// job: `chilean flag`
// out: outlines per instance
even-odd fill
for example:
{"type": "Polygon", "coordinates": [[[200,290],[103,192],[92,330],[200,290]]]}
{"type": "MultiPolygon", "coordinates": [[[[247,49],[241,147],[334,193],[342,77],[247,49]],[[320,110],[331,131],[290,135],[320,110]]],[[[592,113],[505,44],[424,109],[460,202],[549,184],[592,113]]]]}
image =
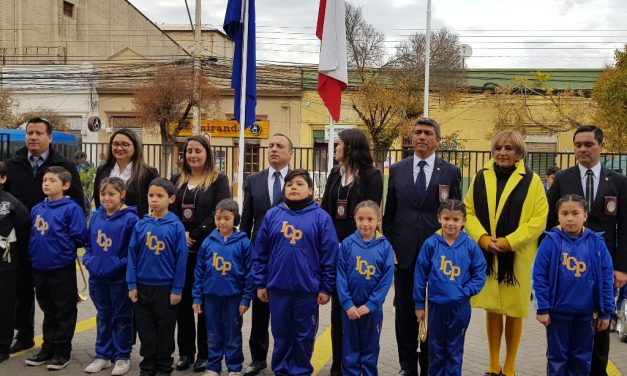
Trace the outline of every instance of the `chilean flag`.
{"type": "Polygon", "coordinates": [[[318,91],[320,96],[332,117],[336,122],[339,121],[341,108],[341,92],[347,88],[348,79],[347,66],[346,39],[345,16],[345,5],[344,0],[320,0],[319,10],[316,35],[321,41],[318,83],[318,91]]]}

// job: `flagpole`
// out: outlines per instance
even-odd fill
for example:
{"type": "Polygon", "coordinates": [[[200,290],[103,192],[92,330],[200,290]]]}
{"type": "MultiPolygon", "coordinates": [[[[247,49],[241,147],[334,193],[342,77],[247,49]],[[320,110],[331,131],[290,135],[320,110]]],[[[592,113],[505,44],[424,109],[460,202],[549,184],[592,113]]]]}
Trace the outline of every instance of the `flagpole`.
{"type": "Polygon", "coordinates": [[[431,0],[428,0],[427,5],[427,19],[425,39],[425,78],[424,95],[424,99],[423,116],[428,118],[429,103],[430,69],[430,48],[431,26],[431,0]]]}
{"type": "Polygon", "coordinates": [[[334,122],[332,117],[330,113],[329,114],[329,129],[328,146],[328,150],[327,157],[328,155],[327,168],[327,177],[331,170],[332,170],[334,162],[334,122]]]}
{"type": "Polygon", "coordinates": [[[243,183],[244,165],[245,141],[244,137],[246,121],[246,104],[247,92],[246,87],[248,44],[248,35],[249,11],[248,0],[243,0],[243,12],[244,18],[243,27],[242,62],[242,69],[240,95],[240,111],[239,136],[238,151],[237,196],[237,200],[240,211],[240,214],[243,210],[243,183]]]}

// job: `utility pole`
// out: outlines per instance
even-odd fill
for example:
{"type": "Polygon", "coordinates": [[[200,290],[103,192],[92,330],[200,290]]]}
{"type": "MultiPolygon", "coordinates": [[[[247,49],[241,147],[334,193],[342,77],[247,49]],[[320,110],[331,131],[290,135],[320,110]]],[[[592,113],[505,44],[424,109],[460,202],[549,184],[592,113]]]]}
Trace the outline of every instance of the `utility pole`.
{"type": "Polygon", "coordinates": [[[427,19],[425,39],[425,76],[424,95],[424,99],[423,116],[428,118],[429,102],[430,73],[430,49],[431,27],[431,0],[428,0],[427,5],[427,19]]]}
{"type": "Polygon", "coordinates": [[[193,62],[193,95],[194,99],[193,114],[193,135],[201,135],[200,118],[201,115],[199,103],[201,98],[200,97],[199,79],[201,72],[202,39],[201,10],[201,0],[196,0],[195,11],[194,43],[193,62]]]}

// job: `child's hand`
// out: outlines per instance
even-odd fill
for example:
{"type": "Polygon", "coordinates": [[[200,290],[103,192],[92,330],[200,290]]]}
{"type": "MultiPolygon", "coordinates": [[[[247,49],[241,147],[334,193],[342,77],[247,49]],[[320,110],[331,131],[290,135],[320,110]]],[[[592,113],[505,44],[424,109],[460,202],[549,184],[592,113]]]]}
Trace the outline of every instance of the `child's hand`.
{"type": "Polygon", "coordinates": [[[354,306],[345,311],[350,320],[356,320],[360,318],[359,312],[355,306],[354,306]]]}
{"type": "Polygon", "coordinates": [[[609,325],[609,319],[598,319],[597,322],[596,327],[596,331],[604,331],[608,329],[609,325]]]}
{"type": "Polygon", "coordinates": [[[192,307],[195,314],[201,314],[202,312],[201,305],[199,304],[193,304],[192,307]]]}
{"type": "Polygon", "coordinates": [[[243,315],[248,311],[249,307],[242,305],[240,305],[239,308],[239,314],[242,315],[243,315]]]}
{"type": "Polygon", "coordinates": [[[170,294],[170,305],[176,305],[180,303],[181,299],[181,295],[178,295],[170,294]]]}
{"type": "Polygon", "coordinates": [[[319,305],[323,305],[327,304],[330,300],[330,295],[320,292],[318,295],[317,302],[319,305]]]}
{"type": "Polygon", "coordinates": [[[417,322],[420,322],[424,320],[425,316],[425,310],[423,309],[416,309],[415,312],[417,318],[417,322]]]}
{"type": "Polygon", "coordinates": [[[362,317],[369,314],[370,312],[370,310],[364,305],[363,305],[358,308],[357,307],[358,314],[359,312],[360,317],[362,317]]]}
{"type": "Polygon", "coordinates": [[[537,315],[536,318],[540,323],[546,327],[550,325],[551,324],[550,319],[550,315],[548,314],[545,314],[541,315],[537,315]]]}
{"type": "Polygon", "coordinates": [[[137,289],[131,289],[133,290],[129,290],[128,295],[132,303],[136,303],[138,300],[138,294],[137,289]]]}
{"type": "Polygon", "coordinates": [[[257,290],[257,296],[259,300],[265,303],[268,303],[268,294],[267,289],[263,288],[257,290]]]}

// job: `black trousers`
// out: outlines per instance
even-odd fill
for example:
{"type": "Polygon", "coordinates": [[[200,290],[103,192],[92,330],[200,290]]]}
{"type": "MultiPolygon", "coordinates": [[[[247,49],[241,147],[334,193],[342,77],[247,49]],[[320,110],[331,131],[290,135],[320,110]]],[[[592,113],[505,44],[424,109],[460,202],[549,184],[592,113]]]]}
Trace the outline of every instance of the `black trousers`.
{"type": "Polygon", "coordinates": [[[37,301],[44,315],[42,327],[43,337],[42,351],[53,353],[55,357],[69,358],[72,347],[72,342],[77,320],[77,290],[76,269],[73,263],[71,266],[53,270],[33,270],[33,280],[35,287],[37,301]]]}
{"type": "Polygon", "coordinates": [[[17,293],[18,273],[18,269],[0,271],[0,355],[9,353],[10,346],[13,338],[14,318],[16,298],[17,293]]]}
{"type": "Polygon", "coordinates": [[[330,372],[332,376],[342,375],[342,360],[343,354],[342,350],[343,342],[343,329],[342,320],[343,310],[339,300],[337,290],[335,290],[332,295],[331,308],[331,336],[333,360],[330,372]]]}
{"type": "Polygon", "coordinates": [[[195,314],[192,307],[193,302],[192,293],[192,288],[194,281],[194,273],[197,257],[197,252],[189,252],[187,261],[185,285],[183,289],[181,301],[178,306],[177,321],[178,330],[177,333],[177,343],[180,356],[187,356],[194,357],[196,354],[196,341],[198,350],[197,358],[208,359],[208,349],[207,334],[205,322],[205,314],[198,315],[198,325],[196,326],[195,314]]]}
{"type": "Polygon", "coordinates": [[[252,302],[252,320],[251,331],[249,340],[249,344],[252,360],[255,362],[265,362],[267,358],[269,343],[269,329],[270,313],[269,304],[261,301],[255,296],[252,302]]]}
{"type": "Polygon", "coordinates": [[[141,344],[140,354],[143,358],[140,364],[141,370],[150,372],[159,371],[168,373],[173,370],[172,366],[173,360],[172,355],[175,349],[174,334],[176,324],[177,306],[170,305],[171,286],[153,286],[137,284],[138,300],[134,305],[136,323],[141,344]]]}
{"type": "Polygon", "coordinates": [[[17,299],[15,304],[14,329],[18,331],[18,339],[22,341],[29,342],[33,341],[34,337],[34,324],[35,302],[35,295],[33,277],[33,272],[29,260],[21,265],[18,271],[17,299]]]}
{"type": "Polygon", "coordinates": [[[608,328],[606,331],[596,332],[594,340],[594,344],[592,358],[590,376],[607,376],[607,366],[609,357],[610,341],[610,332],[608,328]]]}
{"type": "Polygon", "coordinates": [[[394,302],[396,311],[395,320],[395,327],[396,337],[399,355],[399,361],[401,369],[408,371],[411,375],[417,375],[418,361],[420,365],[420,376],[428,376],[428,340],[420,344],[420,353],[417,353],[418,345],[418,325],[415,313],[413,298],[414,276],[414,268],[403,269],[399,268],[395,268],[394,282],[395,294],[394,302]]]}

